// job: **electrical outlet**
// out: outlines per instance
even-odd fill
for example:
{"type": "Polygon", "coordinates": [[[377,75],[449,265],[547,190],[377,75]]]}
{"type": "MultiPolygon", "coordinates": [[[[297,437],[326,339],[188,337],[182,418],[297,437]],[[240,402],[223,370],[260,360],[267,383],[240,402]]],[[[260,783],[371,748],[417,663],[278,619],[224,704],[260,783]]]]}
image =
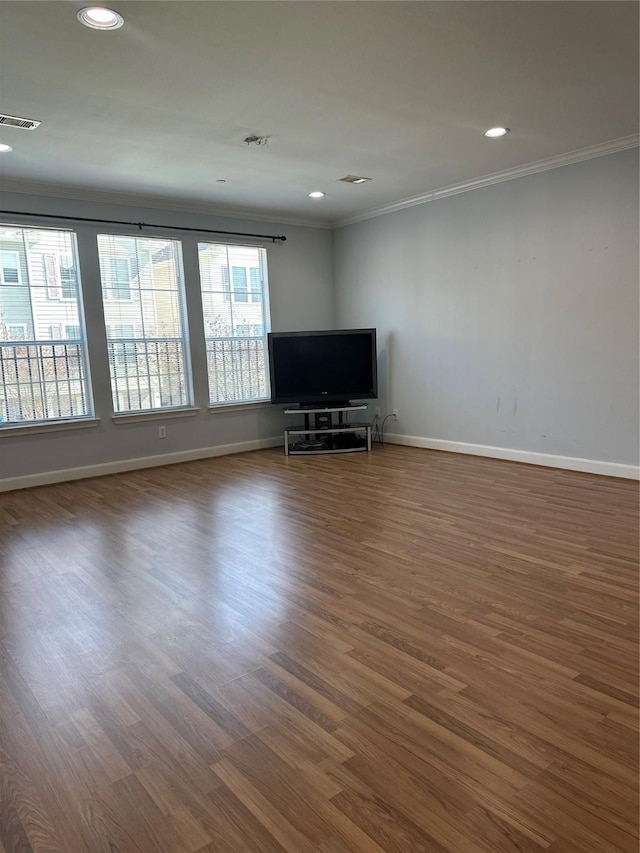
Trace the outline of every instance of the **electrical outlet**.
{"type": "Polygon", "coordinates": [[[396,408],[395,407],[392,411],[392,415],[395,420],[398,420],[399,416],[399,410],[396,408]]]}
{"type": "Polygon", "coordinates": [[[375,410],[375,417],[379,418],[381,413],[381,411],[380,407],[376,407],[375,410]]]}
{"type": "Polygon", "coordinates": [[[160,439],[164,439],[167,437],[166,426],[162,425],[158,427],[158,438],[160,439]]]}

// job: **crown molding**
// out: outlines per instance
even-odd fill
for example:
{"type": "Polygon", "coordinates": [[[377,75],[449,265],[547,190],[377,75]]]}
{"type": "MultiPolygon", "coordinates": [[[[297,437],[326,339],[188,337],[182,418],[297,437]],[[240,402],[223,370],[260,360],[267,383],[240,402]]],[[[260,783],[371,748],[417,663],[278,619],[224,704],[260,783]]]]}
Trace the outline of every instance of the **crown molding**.
{"type": "Polygon", "coordinates": [[[291,226],[329,229],[333,227],[330,223],[302,217],[296,218],[265,213],[249,209],[214,207],[204,203],[174,200],[162,197],[138,195],[97,190],[80,187],[2,179],[0,183],[0,193],[13,193],[58,199],[66,199],[91,203],[117,205],[155,210],[170,211],[248,221],[274,223],[291,226]]]}
{"type": "Polygon", "coordinates": [[[248,209],[216,207],[193,201],[169,199],[162,197],[94,190],[82,187],[46,184],[6,179],[0,181],[0,192],[13,192],[19,194],[141,208],[153,210],[172,211],[214,217],[330,230],[473,190],[636,147],[640,141],[640,135],[634,134],[629,136],[591,146],[433,190],[381,206],[332,222],[302,217],[281,216],[248,209]]]}
{"type": "Polygon", "coordinates": [[[505,170],[430,191],[385,205],[380,206],[333,223],[334,228],[346,226],[422,204],[492,185],[598,157],[637,147],[640,141],[640,136],[635,134],[629,136],[591,146],[505,170]]]}

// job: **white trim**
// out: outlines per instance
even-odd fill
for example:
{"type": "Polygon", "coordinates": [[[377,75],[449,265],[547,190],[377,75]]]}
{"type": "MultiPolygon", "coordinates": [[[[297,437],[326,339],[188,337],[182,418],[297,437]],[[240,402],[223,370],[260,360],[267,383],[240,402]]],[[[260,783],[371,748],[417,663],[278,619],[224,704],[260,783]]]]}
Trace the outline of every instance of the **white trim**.
{"type": "Polygon", "coordinates": [[[10,435],[14,437],[21,435],[54,431],[63,431],[91,427],[95,427],[100,423],[100,419],[96,418],[77,418],[79,419],[60,420],[56,420],[49,422],[42,422],[8,423],[4,425],[0,425],[0,437],[4,434],[10,435]]]}
{"type": "Polygon", "coordinates": [[[379,206],[332,223],[334,228],[341,227],[401,210],[476,189],[541,172],[629,149],[638,146],[640,139],[638,134],[629,136],[569,152],[490,174],[423,193],[388,204],[379,206]]]}
{"type": "Polygon", "coordinates": [[[273,408],[273,404],[268,400],[262,400],[260,401],[252,401],[233,403],[229,403],[209,404],[208,410],[211,414],[222,413],[229,413],[267,408],[273,408]]]}
{"type": "Polygon", "coordinates": [[[155,420],[193,416],[197,415],[201,410],[196,407],[188,407],[180,409],[152,410],[117,414],[112,415],[112,421],[117,424],[131,423],[155,420]]]}
{"type": "Polygon", "coordinates": [[[38,486],[150,468],[238,453],[280,446],[283,444],[283,436],[269,438],[176,452],[166,454],[135,458],[66,469],[52,471],[0,480],[0,492],[4,492],[38,486]]]}
{"type": "Polygon", "coordinates": [[[448,452],[508,460],[546,467],[550,467],[629,479],[640,479],[640,467],[626,464],[526,451],[510,448],[496,447],[453,441],[395,434],[385,435],[385,442],[448,452]]]}
{"type": "MultiPolygon", "coordinates": [[[[173,211],[225,218],[331,230],[400,210],[471,190],[624,150],[638,146],[640,135],[635,134],[579,149],[434,190],[378,207],[332,222],[311,219],[303,216],[289,217],[246,209],[213,207],[209,204],[130,194],[7,179],[0,181],[0,191],[7,193],[44,196],[54,199],[66,199],[149,209],[173,211]]],[[[45,225],[38,228],[58,226],[45,225]]]]}

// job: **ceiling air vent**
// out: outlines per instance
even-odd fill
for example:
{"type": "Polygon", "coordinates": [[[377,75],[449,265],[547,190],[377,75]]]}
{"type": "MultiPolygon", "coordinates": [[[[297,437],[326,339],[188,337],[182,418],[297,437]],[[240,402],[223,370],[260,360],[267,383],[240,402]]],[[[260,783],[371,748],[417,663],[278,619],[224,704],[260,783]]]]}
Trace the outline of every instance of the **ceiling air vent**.
{"type": "Polygon", "coordinates": [[[364,177],[352,175],[348,175],[337,180],[341,181],[339,182],[344,182],[354,184],[361,184],[367,182],[371,180],[371,178],[364,177]]]}
{"type": "Polygon", "coordinates": [[[41,123],[40,121],[2,114],[0,114],[0,126],[8,126],[23,129],[32,130],[37,128],[41,123]]]}

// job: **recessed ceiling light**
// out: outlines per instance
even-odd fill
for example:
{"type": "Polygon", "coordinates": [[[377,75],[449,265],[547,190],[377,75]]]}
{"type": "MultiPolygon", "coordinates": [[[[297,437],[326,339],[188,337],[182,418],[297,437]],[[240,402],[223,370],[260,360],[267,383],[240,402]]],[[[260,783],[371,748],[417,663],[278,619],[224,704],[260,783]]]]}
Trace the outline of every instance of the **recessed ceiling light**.
{"type": "Polygon", "coordinates": [[[325,193],[321,191],[313,191],[308,194],[309,199],[310,198],[317,199],[325,197],[325,193]]]}
{"type": "Polygon", "coordinates": [[[4,153],[12,151],[12,146],[8,145],[9,144],[0,143],[0,153],[4,153]]]}
{"type": "Polygon", "coordinates": [[[348,175],[344,177],[337,180],[341,181],[339,182],[344,182],[354,184],[362,184],[370,181],[371,178],[353,175],[348,175]]]}
{"type": "Polygon", "coordinates": [[[483,133],[484,136],[490,138],[499,138],[504,136],[510,133],[510,129],[503,127],[496,127],[489,129],[483,133]]]}
{"type": "Polygon", "coordinates": [[[88,27],[101,30],[113,30],[122,27],[124,23],[123,17],[115,11],[104,7],[95,6],[85,8],[79,11],[77,15],[78,20],[83,24],[88,27]]]}

